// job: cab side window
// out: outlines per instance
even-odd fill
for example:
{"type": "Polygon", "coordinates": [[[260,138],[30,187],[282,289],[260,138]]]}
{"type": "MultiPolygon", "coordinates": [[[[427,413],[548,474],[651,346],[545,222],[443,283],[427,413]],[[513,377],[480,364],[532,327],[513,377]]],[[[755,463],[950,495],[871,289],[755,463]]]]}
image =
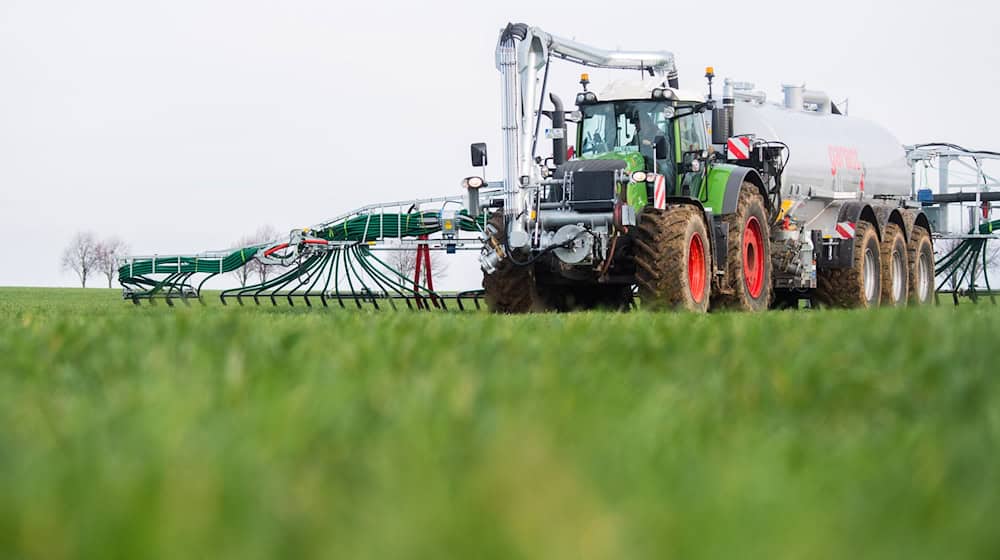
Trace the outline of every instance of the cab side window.
{"type": "Polygon", "coordinates": [[[607,151],[607,145],[605,137],[607,125],[606,121],[607,119],[606,115],[601,114],[597,114],[583,121],[582,125],[581,146],[581,154],[588,155],[600,153],[607,151]]]}
{"type": "Polygon", "coordinates": [[[678,119],[678,140],[680,143],[679,148],[681,153],[696,152],[700,152],[708,148],[704,121],[701,114],[695,114],[683,116],[678,119]]]}

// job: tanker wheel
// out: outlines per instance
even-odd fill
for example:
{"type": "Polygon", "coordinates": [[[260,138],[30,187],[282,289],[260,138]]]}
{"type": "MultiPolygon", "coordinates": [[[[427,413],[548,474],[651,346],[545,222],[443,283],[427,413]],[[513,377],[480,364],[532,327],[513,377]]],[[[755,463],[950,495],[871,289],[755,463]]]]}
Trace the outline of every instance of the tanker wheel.
{"type": "Polygon", "coordinates": [[[704,220],[699,210],[690,204],[668,205],[663,211],[646,206],[639,218],[638,226],[634,228],[634,256],[639,297],[641,303],[645,309],[674,309],[698,312],[707,312],[709,303],[711,278],[711,258],[710,245],[704,220]]]}
{"type": "Polygon", "coordinates": [[[925,305],[931,303],[934,295],[935,263],[932,242],[929,232],[922,226],[914,226],[908,247],[909,287],[909,301],[911,305],[925,305]]]}
{"type": "Polygon", "coordinates": [[[757,187],[745,181],[741,187],[736,212],[722,218],[728,226],[726,284],[724,293],[714,298],[713,307],[747,311],[763,311],[768,309],[772,296],[772,269],[768,223],[764,201],[757,187]]]}
{"type": "Polygon", "coordinates": [[[851,267],[842,269],[821,269],[817,275],[818,284],[817,291],[818,299],[828,306],[850,308],[877,308],[881,300],[881,270],[880,247],[874,226],[866,222],[857,222],[854,241],[854,259],[851,267]]]}
{"type": "MultiPolygon", "coordinates": [[[[508,258],[504,258],[493,273],[484,273],[482,284],[485,293],[484,298],[489,309],[492,313],[517,314],[545,310],[549,307],[541,296],[536,282],[533,266],[517,266],[508,258]]],[[[505,244],[506,234],[502,212],[497,212],[489,219],[489,224],[496,228],[498,241],[505,244]]]]}
{"type": "Polygon", "coordinates": [[[906,242],[901,228],[896,223],[888,223],[885,228],[880,248],[880,259],[882,264],[881,277],[881,297],[882,305],[895,307],[906,305],[908,298],[908,251],[906,242]]]}

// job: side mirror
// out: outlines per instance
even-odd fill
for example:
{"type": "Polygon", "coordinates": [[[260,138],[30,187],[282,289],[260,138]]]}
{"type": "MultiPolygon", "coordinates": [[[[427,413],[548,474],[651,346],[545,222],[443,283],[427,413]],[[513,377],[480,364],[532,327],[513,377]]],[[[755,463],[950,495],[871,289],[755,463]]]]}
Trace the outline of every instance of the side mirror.
{"type": "Polygon", "coordinates": [[[487,157],[487,145],[484,143],[474,143],[470,146],[472,166],[475,167],[483,167],[487,165],[488,158],[487,157]]]}
{"type": "Polygon", "coordinates": [[[668,148],[667,144],[666,139],[663,135],[657,135],[654,140],[655,150],[655,159],[660,160],[666,159],[669,157],[668,148]]]}

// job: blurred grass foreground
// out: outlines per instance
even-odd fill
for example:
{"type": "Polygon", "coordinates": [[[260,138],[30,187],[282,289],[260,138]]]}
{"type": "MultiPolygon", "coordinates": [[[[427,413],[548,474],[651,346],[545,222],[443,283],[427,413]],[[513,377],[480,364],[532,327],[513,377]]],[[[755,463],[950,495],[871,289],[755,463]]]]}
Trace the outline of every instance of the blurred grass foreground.
{"type": "Polygon", "coordinates": [[[467,314],[219,307],[135,308],[106,290],[0,289],[0,559],[181,558],[1000,558],[1000,381],[997,377],[1000,324],[998,309],[989,305],[861,312],[773,312],[762,315],[580,314],[513,317],[467,314]]]}

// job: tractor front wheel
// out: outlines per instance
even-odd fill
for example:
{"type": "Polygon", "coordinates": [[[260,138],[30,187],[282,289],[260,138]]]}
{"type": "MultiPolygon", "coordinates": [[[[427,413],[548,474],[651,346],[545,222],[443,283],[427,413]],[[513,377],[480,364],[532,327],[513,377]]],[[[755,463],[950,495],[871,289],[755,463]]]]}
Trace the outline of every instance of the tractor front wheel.
{"type": "MultiPolygon", "coordinates": [[[[536,311],[544,311],[549,307],[539,293],[533,266],[517,266],[509,258],[504,258],[493,273],[484,273],[482,285],[484,289],[487,306],[492,313],[518,314],[536,311]]],[[[498,240],[501,245],[505,245],[506,233],[503,212],[497,212],[489,219],[489,224],[496,228],[498,240]]]]}
{"type": "Polygon", "coordinates": [[[706,312],[709,305],[712,267],[710,244],[704,220],[698,209],[690,204],[669,205],[663,210],[648,207],[644,209],[635,228],[634,246],[637,282],[640,302],[645,309],[675,309],[696,312],[706,312]]]}

